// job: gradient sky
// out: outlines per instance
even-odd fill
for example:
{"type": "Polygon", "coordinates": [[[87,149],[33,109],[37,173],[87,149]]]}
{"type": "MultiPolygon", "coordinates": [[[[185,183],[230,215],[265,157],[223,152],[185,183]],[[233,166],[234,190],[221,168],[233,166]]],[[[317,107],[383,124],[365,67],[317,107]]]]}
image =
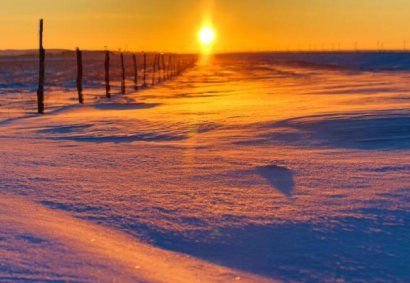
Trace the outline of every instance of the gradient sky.
{"type": "Polygon", "coordinates": [[[377,49],[377,42],[382,42],[385,49],[403,49],[404,41],[408,41],[410,46],[410,0],[211,0],[0,0],[0,49],[23,49],[36,47],[38,19],[43,16],[45,23],[45,48],[64,48],[71,49],[79,46],[84,49],[103,49],[105,45],[111,49],[180,51],[198,51],[197,31],[205,20],[212,21],[218,35],[215,50],[219,52],[277,50],[324,49],[353,49],[356,41],[360,49],[377,49]]]}

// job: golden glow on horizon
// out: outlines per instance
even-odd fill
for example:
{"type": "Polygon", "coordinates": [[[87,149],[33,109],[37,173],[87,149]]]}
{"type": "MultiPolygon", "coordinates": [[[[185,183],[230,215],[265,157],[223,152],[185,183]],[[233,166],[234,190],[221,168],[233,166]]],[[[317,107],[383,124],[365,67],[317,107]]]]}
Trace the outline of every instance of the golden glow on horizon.
{"type": "Polygon", "coordinates": [[[173,52],[204,52],[204,44],[197,39],[199,27],[209,26],[215,30],[217,44],[212,42],[212,53],[244,51],[307,50],[403,49],[410,48],[410,34],[408,30],[410,14],[410,0],[362,0],[358,1],[300,0],[287,1],[283,0],[226,0],[222,1],[208,0],[177,0],[173,1],[153,0],[20,0],[8,1],[2,0],[0,6],[0,49],[19,49],[36,48],[38,44],[38,19],[43,16],[45,25],[44,41],[46,48],[67,48],[72,49],[78,46],[83,49],[104,49],[104,45],[113,50],[129,50],[136,51],[145,50],[173,52]]]}

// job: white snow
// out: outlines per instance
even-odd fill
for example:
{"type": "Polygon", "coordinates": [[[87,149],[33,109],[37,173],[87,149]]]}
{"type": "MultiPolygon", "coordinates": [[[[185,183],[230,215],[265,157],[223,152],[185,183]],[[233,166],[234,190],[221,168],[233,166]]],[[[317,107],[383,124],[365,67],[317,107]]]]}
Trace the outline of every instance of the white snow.
{"type": "MultiPolygon", "coordinates": [[[[0,278],[24,278],[28,280],[109,281],[115,278],[121,282],[134,281],[193,282],[193,279],[224,282],[236,278],[256,282],[266,278],[290,281],[410,281],[409,255],[410,113],[410,77],[406,67],[385,68],[392,58],[384,54],[350,54],[324,55],[304,54],[288,58],[284,55],[255,54],[218,56],[211,65],[199,65],[173,80],[153,88],[106,100],[98,80],[90,77],[85,87],[86,105],[76,105],[71,77],[56,63],[51,67],[63,73],[47,90],[46,115],[36,116],[33,92],[23,93],[21,85],[4,88],[0,97],[0,180],[1,206],[0,253],[0,278]]],[[[99,79],[99,56],[89,61],[99,79]]],[[[407,54],[397,55],[407,62],[407,54]]],[[[68,54],[62,62],[71,62],[68,54]]],[[[17,72],[19,80],[26,76],[17,72]]]]}
{"type": "Polygon", "coordinates": [[[148,245],[143,244],[124,234],[73,218],[64,213],[49,209],[26,200],[3,192],[0,201],[0,218],[2,225],[0,247],[2,262],[0,277],[1,282],[9,281],[28,282],[42,281],[53,282],[201,282],[233,282],[239,277],[242,282],[272,282],[271,280],[218,266],[183,255],[158,249],[148,245]]]}

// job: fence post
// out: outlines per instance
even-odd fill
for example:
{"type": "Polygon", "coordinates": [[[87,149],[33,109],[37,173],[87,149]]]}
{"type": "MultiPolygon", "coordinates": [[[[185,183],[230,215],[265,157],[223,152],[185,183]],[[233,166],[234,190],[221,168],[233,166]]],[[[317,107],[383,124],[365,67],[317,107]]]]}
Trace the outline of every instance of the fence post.
{"type": "Polygon", "coordinates": [[[162,67],[161,63],[162,65],[161,59],[162,53],[158,53],[158,82],[160,83],[162,80],[162,67]]]}
{"type": "Polygon", "coordinates": [[[176,56],[178,55],[174,54],[173,57],[173,76],[177,75],[176,74],[176,56]]]}
{"type": "Polygon", "coordinates": [[[77,57],[77,85],[78,97],[79,103],[83,104],[84,102],[82,91],[83,91],[82,85],[83,75],[82,53],[82,52],[78,47],[76,51],[77,57]]]}
{"type": "Polygon", "coordinates": [[[158,56],[158,82],[161,82],[163,79],[163,73],[162,75],[163,71],[162,60],[161,61],[162,55],[162,53],[159,53],[158,56]]]}
{"type": "Polygon", "coordinates": [[[40,23],[39,42],[39,77],[37,95],[38,109],[38,113],[43,115],[44,111],[44,87],[45,67],[45,51],[43,47],[43,19],[40,19],[40,23]]]}
{"type": "Polygon", "coordinates": [[[157,82],[161,82],[161,60],[160,62],[161,53],[158,53],[156,59],[157,57],[156,65],[157,63],[157,66],[155,70],[156,70],[156,74],[157,82]]]}
{"type": "Polygon", "coordinates": [[[156,65],[157,67],[157,54],[154,53],[153,69],[152,70],[152,85],[156,84],[155,83],[156,65]]]}
{"type": "Polygon", "coordinates": [[[159,84],[160,80],[160,53],[158,53],[156,57],[156,75],[157,81],[159,84]]]}
{"type": "Polygon", "coordinates": [[[125,78],[125,72],[124,57],[122,51],[121,54],[121,74],[122,72],[121,81],[121,93],[124,95],[126,93],[125,78]]]}
{"type": "Polygon", "coordinates": [[[145,52],[143,52],[143,66],[144,70],[143,75],[143,86],[145,87],[147,86],[146,79],[147,75],[146,77],[147,73],[147,56],[145,52]]]}
{"type": "Polygon", "coordinates": [[[135,90],[138,90],[138,68],[137,63],[136,56],[137,55],[133,54],[133,58],[134,70],[134,86],[135,90]]]}
{"type": "Polygon", "coordinates": [[[110,89],[110,54],[108,50],[106,50],[105,55],[105,80],[106,92],[106,96],[107,98],[111,98],[110,89]]]}
{"type": "Polygon", "coordinates": [[[168,80],[172,75],[172,54],[168,54],[168,60],[167,75],[168,80]]]}
{"type": "Polygon", "coordinates": [[[165,61],[164,56],[166,55],[162,54],[161,56],[162,66],[162,80],[166,80],[166,72],[165,74],[166,70],[165,61]]]}
{"type": "Polygon", "coordinates": [[[162,79],[161,72],[162,72],[161,59],[161,53],[158,53],[157,56],[157,79],[158,83],[160,83],[162,79]]]}

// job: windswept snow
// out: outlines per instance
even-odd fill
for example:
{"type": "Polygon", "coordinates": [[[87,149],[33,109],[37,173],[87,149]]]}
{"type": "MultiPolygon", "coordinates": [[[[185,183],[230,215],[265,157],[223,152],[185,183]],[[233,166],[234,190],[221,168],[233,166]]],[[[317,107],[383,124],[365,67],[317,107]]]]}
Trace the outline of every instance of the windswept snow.
{"type": "MultiPolygon", "coordinates": [[[[44,280],[91,281],[117,277],[118,281],[141,281],[191,282],[192,278],[221,282],[238,279],[259,282],[264,278],[289,281],[362,281],[405,282],[410,280],[409,236],[410,142],[410,76],[405,65],[382,68],[382,61],[392,57],[385,54],[356,54],[226,55],[216,57],[210,65],[199,65],[170,82],[126,96],[115,95],[111,101],[105,99],[96,79],[89,78],[85,92],[86,105],[77,105],[70,77],[60,67],[72,59],[67,53],[52,67],[61,72],[65,85],[60,88],[58,78],[47,91],[46,116],[34,115],[34,94],[18,92],[19,87],[0,96],[1,214],[0,247],[7,257],[1,257],[0,276],[44,280]]],[[[90,66],[98,68],[99,56],[90,57],[90,66]]],[[[394,54],[401,57],[408,62],[407,54],[394,54]]]]}
{"type": "Polygon", "coordinates": [[[127,235],[88,223],[71,217],[66,214],[35,204],[16,196],[2,193],[0,201],[0,220],[2,224],[1,232],[0,251],[2,256],[0,277],[0,281],[37,282],[182,282],[233,282],[237,281],[246,282],[272,282],[271,280],[228,269],[189,257],[189,256],[161,250],[145,244],[141,244],[127,235]]]}

